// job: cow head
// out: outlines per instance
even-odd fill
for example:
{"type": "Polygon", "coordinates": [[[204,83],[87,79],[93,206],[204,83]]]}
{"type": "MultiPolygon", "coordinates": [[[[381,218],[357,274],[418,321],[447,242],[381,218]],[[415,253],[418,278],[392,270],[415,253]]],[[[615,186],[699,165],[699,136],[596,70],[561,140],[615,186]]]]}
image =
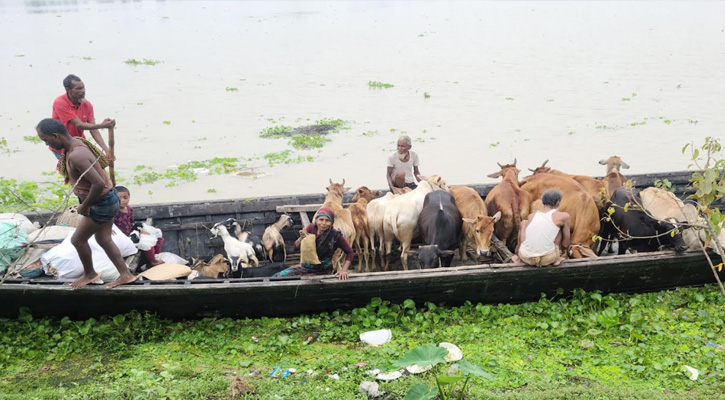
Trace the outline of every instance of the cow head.
{"type": "Polygon", "coordinates": [[[362,186],[357,189],[352,199],[353,202],[357,202],[360,198],[363,198],[370,202],[373,196],[378,196],[378,192],[370,190],[367,186],[362,186]]]}
{"type": "Polygon", "coordinates": [[[431,185],[433,190],[443,190],[447,192],[449,191],[448,186],[447,188],[446,182],[443,178],[436,174],[427,178],[427,183],[428,181],[431,185]]]}
{"type": "Polygon", "coordinates": [[[472,224],[475,230],[476,252],[477,256],[490,256],[491,254],[490,248],[491,238],[493,234],[495,223],[499,221],[501,217],[501,212],[499,211],[492,217],[478,215],[476,219],[468,218],[463,218],[463,223],[472,224]]]}
{"type": "Polygon", "coordinates": [[[516,166],[517,161],[515,158],[512,164],[501,165],[500,163],[497,163],[500,168],[500,171],[487,175],[489,177],[495,179],[501,177],[505,178],[508,174],[513,173],[513,179],[517,178],[520,171],[516,166]]]}
{"type": "Polygon", "coordinates": [[[568,247],[567,251],[568,257],[572,259],[589,258],[597,258],[596,253],[589,247],[583,244],[577,244],[572,244],[568,247]]]}
{"type": "Polygon", "coordinates": [[[534,169],[529,169],[533,174],[534,175],[544,173],[548,173],[551,169],[550,167],[546,167],[546,163],[547,164],[549,160],[548,159],[543,162],[541,166],[537,167],[534,169]]]}
{"type": "Polygon", "coordinates": [[[621,158],[615,155],[610,157],[607,159],[603,159],[599,161],[599,164],[608,166],[606,170],[607,175],[612,172],[620,173],[620,167],[625,169],[629,169],[629,165],[623,162],[621,158]]]}
{"type": "Polygon", "coordinates": [[[330,178],[330,185],[326,188],[328,192],[328,196],[330,194],[336,195],[334,196],[339,196],[340,199],[342,199],[344,193],[351,189],[349,187],[344,186],[345,182],[344,178],[342,182],[343,183],[334,183],[330,178]]]}
{"type": "Polygon", "coordinates": [[[659,237],[659,241],[662,245],[662,247],[673,247],[676,252],[682,252],[688,249],[688,247],[682,235],[682,228],[678,226],[677,222],[673,218],[665,221],[656,220],[657,228],[657,234],[665,234],[659,237]],[[674,231],[674,235],[670,233],[674,231]]]}
{"type": "Polygon", "coordinates": [[[420,265],[420,269],[428,269],[441,267],[441,257],[447,257],[455,255],[455,251],[451,250],[439,250],[437,245],[426,245],[418,247],[418,250],[412,250],[407,252],[408,255],[417,258],[420,265]]]}

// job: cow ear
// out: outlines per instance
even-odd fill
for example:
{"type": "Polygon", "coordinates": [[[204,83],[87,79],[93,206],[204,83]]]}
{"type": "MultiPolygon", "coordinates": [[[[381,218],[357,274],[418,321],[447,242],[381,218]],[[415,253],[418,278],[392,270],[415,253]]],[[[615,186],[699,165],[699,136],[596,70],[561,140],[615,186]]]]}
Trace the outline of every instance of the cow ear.
{"type": "Polygon", "coordinates": [[[622,161],[621,167],[625,169],[629,169],[630,167],[629,165],[623,162],[622,161]]]}
{"type": "Polygon", "coordinates": [[[493,216],[494,220],[494,222],[498,222],[500,220],[501,216],[501,211],[497,211],[495,215],[493,216]]]}
{"type": "Polygon", "coordinates": [[[599,161],[599,164],[604,165],[608,164],[607,163],[607,159],[603,159],[599,161]]]}
{"type": "Polygon", "coordinates": [[[344,187],[344,189],[343,193],[349,192],[352,188],[350,187],[344,187]]]}
{"type": "Polygon", "coordinates": [[[495,179],[500,177],[501,176],[501,172],[500,171],[492,174],[486,175],[490,178],[491,178],[495,179]]]}
{"type": "Polygon", "coordinates": [[[417,257],[419,253],[419,251],[415,250],[409,250],[405,253],[409,256],[413,257],[417,257]]]}
{"type": "Polygon", "coordinates": [[[466,218],[462,218],[463,222],[470,223],[472,224],[476,222],[476,219],[466,218]]]}

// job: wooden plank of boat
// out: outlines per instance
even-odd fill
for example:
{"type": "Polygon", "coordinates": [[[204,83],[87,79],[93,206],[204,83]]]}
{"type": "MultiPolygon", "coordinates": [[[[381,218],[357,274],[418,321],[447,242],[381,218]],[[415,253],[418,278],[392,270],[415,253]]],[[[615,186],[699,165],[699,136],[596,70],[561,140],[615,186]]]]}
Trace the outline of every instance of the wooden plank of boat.
{"type": "Polygon", "coordinates": [[[614,256],[595,259],[570,260],[557,267],[539,268],[510,264],[494,265],[490,264],[449,268],[352,274],[348,281],[340,281],[331,276],[296,279],[282,278],[233,279],[206,281],[179,281],[136,283],[109,290],[98,286],[72,291],[66,283],[43,283],[39,281],[7,282],[0,287],[0,317],[16,317],[19,307],[29,307],[35,316],[68,316],[75,319],[119,314],[133,310],[147,310],[169,318],[192,318],[210,316],[248,317],[297,315],[365,306],[375,296],[398,303],[410,298],[420,305],[426,302],[456,306],[468,301],[490,303],[536,301],[543,293],[552,297],[560,287],[568,294],[577,287],[588,291],[599,290],[605,293],[652,291],[691,285],[702,285],[713,281],[712,272],[699,251],[676,254],[672,251],[645,254],[614,256]]]}

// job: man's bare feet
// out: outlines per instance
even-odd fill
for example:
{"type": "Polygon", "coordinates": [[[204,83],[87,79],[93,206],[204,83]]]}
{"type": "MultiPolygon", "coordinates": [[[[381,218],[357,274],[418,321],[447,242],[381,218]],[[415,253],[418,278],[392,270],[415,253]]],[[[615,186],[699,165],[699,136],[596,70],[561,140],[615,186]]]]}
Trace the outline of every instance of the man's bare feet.
{"type": "Polygon", "coordinates": [[[520,263],[521,261],[519,257],[517,256],[519,255],[513,255],[511,259],[512,262],[515,263],[520,263]]]}
{"type": "Polygon", "coordinates": [[[85,286],[99,278],[99,277],[94,271],[93,275],[88,276],[85,274],[71,283],[70,285],[72,290],[76,290],[81,288],[85,286]]]}
{"type": "Polygon", "coordinates": [[[137,280],[137,276],[132,275],[129,271],[129,273],[123,274],[116,280],[107,285],[106,286],[107,289],[111,289],[121,285],[131,283],[137,280]]]}
{"type": "Polygon", "coordinates": [[[150,266],[148,267],[151,268],[165,263],[163,262],[165,261],[160,260],[154,260],[149,263],[150,266]]]}
{"type": "Polygon", "coordinates": [[[565,259],[562,257],[558,257],[558,259],[551,265],[555,266],[559,266],[565,259]]]}

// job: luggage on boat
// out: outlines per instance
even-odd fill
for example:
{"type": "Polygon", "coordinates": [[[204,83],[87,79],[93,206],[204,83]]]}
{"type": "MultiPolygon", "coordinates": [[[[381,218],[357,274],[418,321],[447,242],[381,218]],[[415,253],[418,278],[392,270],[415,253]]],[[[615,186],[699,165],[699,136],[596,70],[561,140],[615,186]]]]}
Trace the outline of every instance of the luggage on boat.
{"type": "Polygon", "coordinates": [[[14,260],[21,256],[24,246],[28,245],[28,236],[19,226],[13,222],[0,222],[0,275],[3,275],[14,260]]]}

